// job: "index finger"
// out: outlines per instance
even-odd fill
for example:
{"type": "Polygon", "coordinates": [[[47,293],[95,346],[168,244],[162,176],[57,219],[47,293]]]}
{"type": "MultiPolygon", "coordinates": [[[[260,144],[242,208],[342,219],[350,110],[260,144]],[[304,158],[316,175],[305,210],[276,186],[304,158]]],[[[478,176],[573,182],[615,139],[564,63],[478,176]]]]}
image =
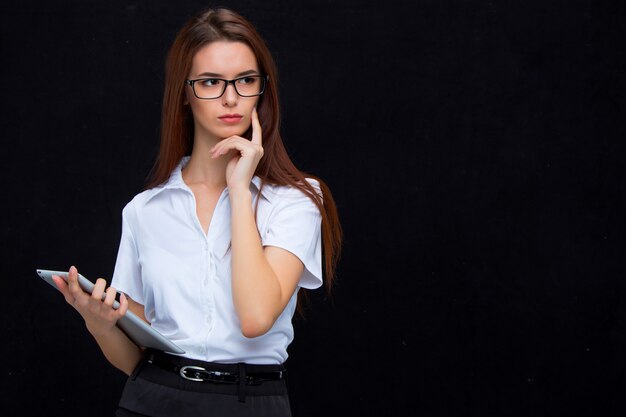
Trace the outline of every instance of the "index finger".
{"type": "Polygon", "coordinates": [[[253,109],[251,116],[252,126],[252,137],[251,142],[260,145],[262,144],[262,131],[258,116],[258,111],[257,113],[256,105],[253,109]]]}

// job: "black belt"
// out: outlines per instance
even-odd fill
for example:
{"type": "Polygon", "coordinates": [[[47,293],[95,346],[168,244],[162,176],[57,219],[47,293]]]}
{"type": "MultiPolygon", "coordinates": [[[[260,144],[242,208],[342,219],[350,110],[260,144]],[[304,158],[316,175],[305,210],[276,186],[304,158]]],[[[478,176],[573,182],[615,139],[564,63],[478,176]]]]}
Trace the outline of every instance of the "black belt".
{"type": "Polygon", "coordinates": [[[208,364],[202,363],[195,361],[188,365],[173,360],[164,355],[157,352],[147,352],[145,358],[146,362],[165,370],[176,373],[186,380],[200,382],[208,382],[224,384],[241,384],[242,382],[247,385],[259,385],[266,381],[271,381],[284,379],[286,375],[286,370],[282,370],[270,372],[257,372],[245,368],[253,368],[255,365],[247,365],[243,363],[237,364],[216,364],[222,369],[206,369],[213,367],[208,364]],[[234,371],[228,371],[222,370],[224,368],[230,368],[234,371]]]}

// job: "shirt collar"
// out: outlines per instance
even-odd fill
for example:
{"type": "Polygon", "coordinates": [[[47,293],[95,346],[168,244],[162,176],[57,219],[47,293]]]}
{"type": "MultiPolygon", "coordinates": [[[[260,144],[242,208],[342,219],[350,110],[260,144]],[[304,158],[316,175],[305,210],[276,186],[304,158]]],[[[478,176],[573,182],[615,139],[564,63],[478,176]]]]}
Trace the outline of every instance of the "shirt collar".
{"type": "Polygon", "coordinates": [[[268,202],[272,202],[273,195],[269,189],[267,182],[261,189],[262,179],[261,178],[255,175],[252,179],[251,183],[256,189],[257,195],[260,189],[262,195],[268,202]]]}
{"type": "MultiPolygon", "coordinates": [[[[186,166],[190,159],[190,156],[184,156],[174,170],[172,172],[168,180],[164,183],[152,189],[152,192],[145,201],[145,205],[153,198],[165,190],[170,189],[180,189],[189,190],[188,186],[185,183],[182,176],[182,169],[186,166]]],[[[273,197],[266,184],[264,185],[262,191],[261,189],[262,179],[255,175],[251,181],[251,186],[253,185],[256,190],[256,195],[261,190],[261,195],[270,203],[273,197]]]]}

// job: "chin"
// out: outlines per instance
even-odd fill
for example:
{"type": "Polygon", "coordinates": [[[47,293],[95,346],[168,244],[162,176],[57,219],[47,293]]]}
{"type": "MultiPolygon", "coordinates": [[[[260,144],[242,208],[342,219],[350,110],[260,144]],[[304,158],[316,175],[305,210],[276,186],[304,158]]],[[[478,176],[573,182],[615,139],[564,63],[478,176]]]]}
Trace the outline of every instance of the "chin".
{"type": "Polygon", "coordinates": [[[233,136],[243,136],[247,129],[243,129],[240,127],[233,126],[235,127],[226,128],[219,131],[218,137],[227,138],[233,136]]]}

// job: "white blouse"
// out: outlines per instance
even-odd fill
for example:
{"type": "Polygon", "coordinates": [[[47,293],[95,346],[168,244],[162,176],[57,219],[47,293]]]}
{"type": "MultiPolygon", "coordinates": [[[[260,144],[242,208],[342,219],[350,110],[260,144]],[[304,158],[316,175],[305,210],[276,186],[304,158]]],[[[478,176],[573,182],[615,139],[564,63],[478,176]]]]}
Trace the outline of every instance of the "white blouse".
{"type": "MultiPolygon", "coordinates": [[[[181,170],[190,158],[185,156],[166,183],[138,194],[124,207],[121,243],[111,285],[145,307],[145,317],[155,329],[185,350],[185,357],[207,361],[228,363],[245,362],[253,364],[281,364],[287,359],[287,347],[293,339],[292,318],[295,310],[297,289],[271,329],[264,335],[254,338],[243,337],[233,303],[231,281],[231,210],[227,187],[222,193],[215,208],[207,234],[203,230],[197,217],[195,195],[183,181],[181,170]]],[[[256,221],[263,246],[276,246],[291,252],[303,262],[305,268],[299,282],[299,288],[313,289],[321,286],[321,216],[316,206],[304,193],[293,187],[265,184],[261,192],[256,221]]],[[[259,197],[260,179],[255,176],[250,185],[253,206],[259,197]]],[[[318,181],[307,179],[318,190],[318,181]]]]}

